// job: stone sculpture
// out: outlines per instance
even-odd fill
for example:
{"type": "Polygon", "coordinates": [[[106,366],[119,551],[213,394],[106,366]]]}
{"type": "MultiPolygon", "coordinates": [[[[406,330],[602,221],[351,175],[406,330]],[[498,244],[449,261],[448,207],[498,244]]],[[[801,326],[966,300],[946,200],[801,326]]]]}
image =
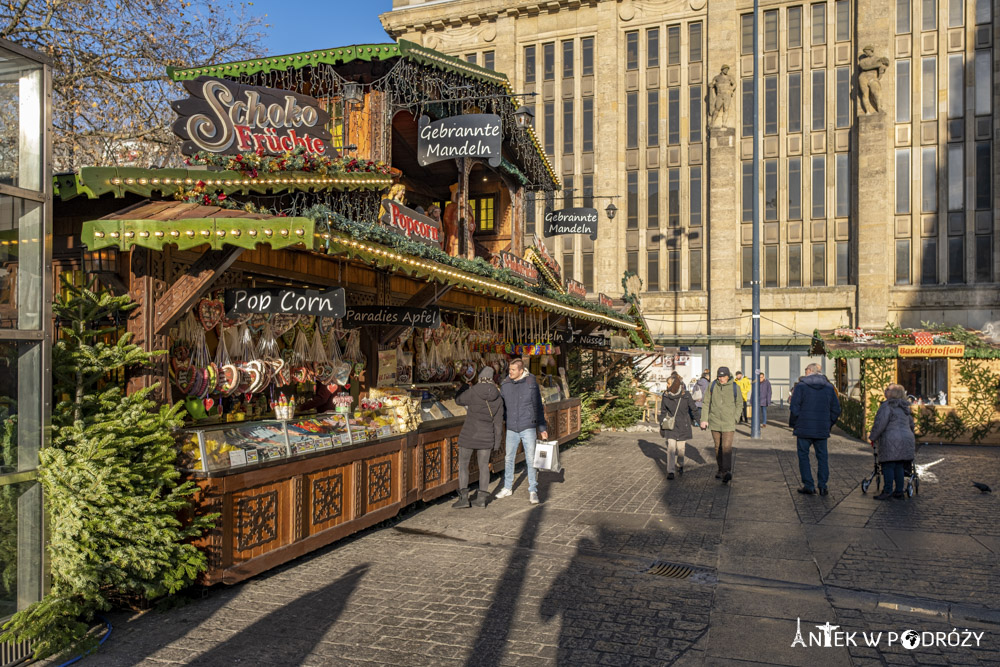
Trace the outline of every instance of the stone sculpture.
{"type": "Polygon", "coordinates": [[[867,46],[863,49],[863,53],[859,58],[859,72],[858,76],[859,96],[858,94],[861,109],[864,114],[880,113],[884,111],[881,99],[881,88],[880,79],[889,66],[889,60],[885,57],[874,57],[874,47],[867,46]]]}
{"type": "Polygon", "coordinates": [[[729,65],[723,65],[719,74],[715,76],[709,87],[709,102],[710,114],[709,123],[710,127],[715,126],[721,120],[722,127],[728,127],[729,111],[731,104],[731,99],[736,87],[735,81],[729,74],[729,65]]]}

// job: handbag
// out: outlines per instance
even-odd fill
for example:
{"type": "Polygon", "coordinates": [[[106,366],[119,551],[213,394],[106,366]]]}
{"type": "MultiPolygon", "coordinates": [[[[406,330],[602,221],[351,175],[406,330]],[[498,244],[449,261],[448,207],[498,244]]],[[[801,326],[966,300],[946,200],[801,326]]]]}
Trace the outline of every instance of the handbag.
{"type": "Polygon", "coordinates": [[[674,414],[666,414],[661,421],[660,424],[661,429],[668,431],[672,431],[675,425],[676,415],[680,404],[681,396],[678,396],[677,402],[675,406],[674,414]]]}

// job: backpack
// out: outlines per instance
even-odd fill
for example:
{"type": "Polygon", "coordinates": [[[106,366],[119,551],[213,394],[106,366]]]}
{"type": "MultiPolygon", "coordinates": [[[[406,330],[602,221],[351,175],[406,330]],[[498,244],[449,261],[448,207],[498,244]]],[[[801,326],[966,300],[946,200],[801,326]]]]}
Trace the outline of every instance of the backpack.
{"type": "MultiPolygon", "coordinates": [[[[742,393],[735,381],[731,381],[733,388],[734,397],[738,403],[743,402],[742,393]]],[[[712,382],[708,392],[713,392],[718,383],[717,379],[712,382]]]]}

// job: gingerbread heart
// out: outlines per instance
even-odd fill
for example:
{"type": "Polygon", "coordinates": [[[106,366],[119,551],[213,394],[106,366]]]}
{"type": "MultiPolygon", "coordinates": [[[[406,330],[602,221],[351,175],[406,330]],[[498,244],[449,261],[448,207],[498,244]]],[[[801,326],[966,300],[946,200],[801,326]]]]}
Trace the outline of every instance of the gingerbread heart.
{"type": "Polygon", "coordinates": [[[196,304],[195,313],[196,317],[206,331],[213,329],[220,324],[223,320],[225,313],[224,303],[222,301],[207,299],[203,299],[196,304]]]}
{"type": "Polygon", "coordinates": [[[276,336],[280,336],[294,327],[298,321],[300,316],[296,314],[284,313],[275,313],[270,316],[268,320],[271,325],[272,330],[276,336]]]}
{"type": "Polygon", "coordinates": [[[204,398],[203,402],[206,412],[211,411],[215,404],[215,400],[212,398],[204,398]]]}

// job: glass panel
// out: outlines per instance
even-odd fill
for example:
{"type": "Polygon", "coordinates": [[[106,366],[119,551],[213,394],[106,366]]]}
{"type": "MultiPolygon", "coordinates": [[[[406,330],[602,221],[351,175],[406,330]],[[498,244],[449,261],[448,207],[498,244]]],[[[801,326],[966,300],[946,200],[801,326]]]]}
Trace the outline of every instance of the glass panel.
{"type": "Polygon", "coordinates": [[[992,275],[993,253],[992,245],[993,235],[980,235],[976,236],[975,257],[975,266],[976,282],[981,283],[985,283],[992,282],[992,275]]]}
{"type": "Polygon", "coordinates": [[[752,246],[743,246],[741,249],[741,286],[744,288],[752,287],[752,261],[753,256],[752,251],[752,246]]]}
{"type": "Polygon", "coordinates": [[[921,116],[922,120],[934,120],[937,116],[937,93],[936,70],[936,57],[928,57],[922,59],[922,75],[921,88],[922,102],[921,107],[922,111],[921,116]]]}
{"type": "Polygon", "coordinates": [[[977,24],[990,23],[992,14],[991,5],[992,0],[976,0],[975,9],[975,20],[977,24]]]}
{"type": "Polygon", "coordinates": [[[647,40],[647,68],[659,67],[659,29],[655,28],[646,30],[647,40]]]}
{"type": "Polygon", "coordinates": [[[978,142],[975,146],[975,209],[982,210],[990,209],[991,205],[991,147],[990,142],[978,142]]]}
{"type": "Polygon", "coordinates": [[[675,25],[667,28],[667,65],[673,65],[680,64],[680,26],[675,25]]]}
{"type": "Polygon", "coordinates": [[[639,59],[639,33],[634,31],[626,33],[626,70],[637,70],[639,59]]]}
{"type": "Polygon", "coordinates": [[[689,225],[694,227],[702,225],[702,199],[701,166],[695,166],[690,168],[690,200],[689,204],[690,210],[690,214],[689,225]]]}
{"type": "Polygon", "coordinates": [[[647,274],[646,291],[659,291],[659,250],[650,250],[647,254],[647,274]]]}
{"type": "Polygon", "coordinates": [[[630,170],[627,174],[627,194],[626,205],[627,229],[638,229],[639,214],[638,207],[638,172],[630,170]]]}
{"type": "Polygon", "coordinates": [[[812,286],[826,286],[826,280],[825,243],[813,243],[811,247],[812,251],[812,286]]]}
{"type": "Polygon", "coordinates": [[[563,78],[572,78],[574,75],[574,42],[571,40],[562,41],[562,60],[563,78]]]}
{"type": "Polygon", "coordinates": [[[778,160],[773,159],[764,161],[764,221],[776,221],[778,218],[778,160]]]}
{"type": "Polygon", "coordinates": [[[628,251],[627,254],[627,271],[634,273],[638,273],[638,251],[628,251]]]}
{"type": "Polygon", "coordinates": [[[582,100],[582,148],[583,152],[594,152],[594,100],[591,96],[582,100]]]}
{"type": "Polygon", "coordinates": [[[533,45],[524,47],[524,83],[531,83],[535,82],[536,54],[536,47],[533,45]]]}
{"type": "Polygon", "coordinates": [[[895,214],[906,214],[910,213],[910,149],[896,149],[895,172],[895,195],[896,199],[895,210],[895,214]]]}
{"type": "Polygon", "coordinates": [[[563,154],[572,154],[574,149],[574,132],[575,126],[573,120],[574,111],[572,99],[567,99],[563,101],[563,154]]]}
{"type": "Polygon", "coordinates": [[[978,50],[975,54],[975,115],[987,115],[991,113],[992,103],[992,50],[978,50]]]}
{"type": "Polygon", "coordinates": [[[948,210],[953,211],[964,209],[964,148],[962,144],[948,145],[948,210]]]}
{"type": "Polygon", "coordinates": [[[659,125],[659,114],[658,110],[659,94],[659,90],[649,90],[647,93],[647,147],[654,147],[658,145],[659,139],[658,135],[659,125]]]}
{"type": "Polygon", "coordinates": [[[787,11],[787,44],[788,48],[797,48],[802,46],[802,6],[795,7],[790,7],[787,11]]]}
{"type": "Polygon", "coordinates": [[[789,220],[802,220],[802,189],[801,166],[801,158],[789,158],[788,163],[788,216],[789,220]]]}
{"type": "Polygon", "coordinates": [[[472,64],[477,64],[477,54],[475,53],[471,53],[466,55],[466,61],[472,64]]]}
{"type": "Polygon", "coordinates": [[[594,176],[589,174],[583,176],[583,207],[587,208],[591,208],[594,206],[593,199],[593,194],[594,190],[593,185],[594,176]]]}
{"type": "Polygon", "coordinates": [[[679,110],[680,102],[680,88],[669,88],[667,94],[667,101],[668,107],[667,112],[668,116],[667,120],[668,140],[668,145],[675,145],[679,143],[680,135],[680,114],[679,110]]]}
{"type": "Polygon", "coordinates": [[[487,51],[483,53],[483,65],[486,69],[495,70],[495,51],[487,51]]]}
{"type": "Polygon", "coordinates": [[[812,74],[812,120],[811,129],[814,131],[821,131],[825,130],[825,112],[826,108],[825,95],[825,70],[815,70],[812,74]]]}
{"type": "Polygon", "coordinates": [[[581,254],[582,262],[582,273],[581,280],[583,283],[587,292],[594,292],[594,270],[593,253],[589,252],[586,252],[581,254]]]}
{"type": "Polygon", "coordinates": [[[530,234],[535,233],[536,217],[537,213],[536,196],[534,192],[527,192],[525,195],[525,233],[530,234]]]}
{"type": "Polygon", "coordinates": [[[701,62],[702,58],[702,23],[693,23],[689,25],[689,63],[701,62]]]}
{"type": "Polygon", "coordinates": [[[778,27],[779,23],[777,10],[764,11],[764,51],[774,51],[778,49],[778,27]]]}
{"type": "Polygon", "coordinates": [[[911,32],[911,5],[910,0],[896,0],[896,34],[906,34],[911,32]]]}
{"type": "Polygon", "coordinates": [[[937,239],[933,238],[927,238],[922,240],[921,255],[921,284],[937,284],[937,239]]]}
{"type": "Polygon", "coordinates": [[[840,217],[848,217],[850,214],[850,190],[851,186],[850,181],[849,154],[836,154],[836,205],[835,216],[840,217]]]}
{"type": "Polygon", "coordinates": [[[772,135],[778,133],[778,76],[769,76],[764,78],[764,135],[772,135]]]}
{"type": "Polygon", "coordinates": [[[949,27],[958,27],[964,25],[964,8],[965,0],[949,0],[949,27]]]}
{"type": "Polygon", "coordinates": [[[812,195],[812,205],[811,218],[826,218],[826,207],[825,160],[825,156],[812,156],[812,181],[811,185],[812,195]]]}
{"type": "MultiPolygon", "coordinates": [[[[564,203],[564,207],[570,207],[574,206],[574,178],[572,174],[565,174],[562,179],[564,203]]],[[[566,239],[572,239],[572,236],[567,236],[566,239]]]]}
{"type": "Polygon", "coordinates": [[[774,245],[769,245],[764,247],[764,287],[778,287],[778,246],[774,245]]]}
{"type": "Polygon", "coordinates": [[[668,290],[672,291],[676,291],[680,290],[680,252],[676,250],[668,251],[668,290]]]}
{"type": "Polygon", "coordinates": [[[906,285],[910,284],[910,239],[901,239],[896,241],[896,257],[895,280],[895,285],[906,285]]]}
{"type": "Polygon", "coordinates": [[[965,90],[964,81],[964,58],[962,54],[954,54],[948,56],[948,118],[955,118],[964,116],[964,94],[965,90]]]}
{"type": "Polygon", "coordinates": [[[0,118],[5,119],[0,125],[0,183],[37,191],[42,190],[42,139],[43,67],[10,52],[0,49],[0,118]]]}
{"type": "Polygon", "coordinates": [[[543,44],[543,81],[550,81],[554,80],[555,68],[555,44],[551,42],[549,43],[543,44]]]}
{"type": "Polygon", "coordinates": [[[594,73],[594,37],[581,38],[581,72],[582,76],[592,76],[594,73]]]}
{"type": "Polygon", "coordinates": [[[837,0],[835,8],[836,12],[836,41],[846,41],[850,40],[850,6],[848,0],[837,0]]]}
{"type": "Polygon", "coordinates": [[[788,133],[795,133],[801,132],[802,128],[801,120],[802,116],[802,110],[801,73],[790,73],[788,76],[788,133]]]}
{"type": "Polygon", "coordinates": [[[702,89],[700,85],[694,85],[689,88],[690,99],[689,120],[690,124],[689,139],[690,143],[697,143],[702,141],[702,89]]]}
{"type": "Polygon", "coordinates": [[[16,328],[34,330],[42,329],[42,274],[44,230],[44,210],[42,204],[0,194],[0,329],[16,328]]]}
{"type": "Polygon", "coordinates": [[[753,14],[745,14],[741,16],[741,54],[745,55],[749,55],[753,53],[753,14]]]}
{"type": "Polygon", "coordinates": [[[836,117],[835,122],[837,128],[845,128],[850,126],[850,68],[838,68],[836,71],[836,117]]]}
{"type": "Polygon", "coordinates": [[[647,172],[647,228],[659,228],[659,170],[652,169],[647,172]]]}
{"type": "Polygon", "coordinates": [[[742,222],[752,222],[753,190],[753,170],[752,163],[745,160],[742,164],[742,222]]]}
{"type": "Polygon", "coordinates": [[[563,254],[563,274],[566,279],[575,279],[574,266],[574,256],[571,251],[563,254]]]}
{"type": "Polygon", "coordinates": [[[787,247],[788,257],[788,279],[787,283],[789,287],[798,287],[802,285],[801,272],[801,255],[802,245],[791,245],[787,247]]]}
{"type": "Polygon", "coordinates": [[[668,169],[668,226],[673,228],[680,226],[680,169],[668,169]]]}
{"type": "Polygon", "coordinates": [[[836,245],[836,270],[837,274],[836,285],[845,285],[849,284],[849,244],[846,242],[838,242],[836,245]]]}
{"type": "Polygon", "coordinates": [[[964,283],[964,237],[960,236],[948,238],[948,284],[954,284],[964,283]]]}
{"type": "Polygon", "coordinates": [[[910,60],[897,60],[896,65],[896,121],[901,123],[910,122],[911,117],[910,60]]]}
{"type": "Polygon", "coordinates": [[[754,112],[752,79],[744,78],[742,82],[742,137],[748,137],[753,135],[753,114],[754,112]]]}
{"type": "Polygon", "coordinates": [[[689,273],[689,289],[694,290],[702,290],[702,251],[699,249],[692,249],[689,252],[690,275],[689,273]]]}
{"type": "Polygon", "coordinates": [[[921,186],[922,195],[921,198],[921,213],[932,213],[937,212],[937,178],[936,147],[924,147],[921,152],[922,171],[921,176],[922,181],[921,186]]]}
{"type": "Polygon", "coordinates": [[[4,618],[40,599],[42,586],[42,492],[40,484],[32,481],[0,486],[0,577],[0,618],[4,618]]]}
{"type": "Polygon", "coordinates": [[[0,474],[34,470],[38,467],[38,453],[41,446],[43,433],[41,389],[42,367],[41,363],[42,345],[38,343],[5,341],[0,343],[0,413],[0,425],[3,429],[0,433],[0,474]]]}
{"type": "Polygon", "coordinates": [[[545,130],[545,152],[550,156],[555,155],[555,136],[556,132],[555,125],[555,105],[551,102],[545,102],[543,111],[545,130]]]}
{"type": "Polygon", "coordinates": [[[811,6],[812,14],[812,38],[811,43],[815,45],[826,44],[826,39],[825,31],[826,25],[826,4],[814,4],[811,6]]]}
{"type": "Polygon", "coordinates": [[[922,29],[925,31],[936,30],[937,26],[937,0],[922,0],[922,29]]]}
{"type": "Polygon", "coordinates": [[[626,136],[627,148],[638,148],[638,94],[634,92],[629,92],[626,97],[626,136]]]}

